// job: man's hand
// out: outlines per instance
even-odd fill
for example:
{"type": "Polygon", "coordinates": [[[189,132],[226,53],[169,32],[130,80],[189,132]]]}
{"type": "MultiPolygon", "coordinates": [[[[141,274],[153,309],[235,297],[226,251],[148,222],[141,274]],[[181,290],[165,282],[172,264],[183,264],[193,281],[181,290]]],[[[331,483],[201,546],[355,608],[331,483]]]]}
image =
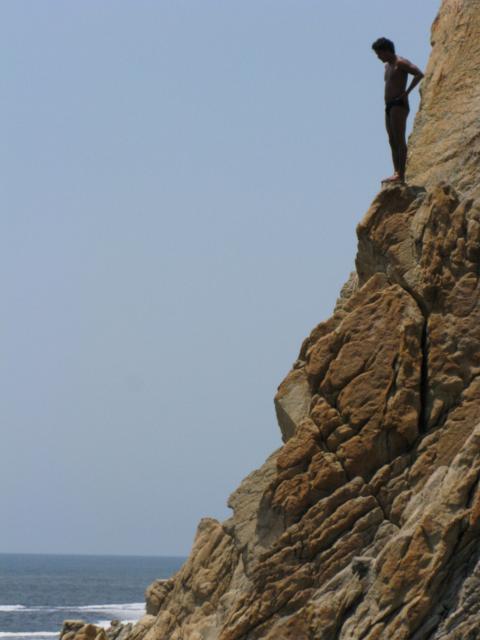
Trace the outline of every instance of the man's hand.
{"type": "Polygon", "coordinates": [[[403,92],[397,96],[396,100],[402,100],[406,107],[407,106],[408,108],[408,91],[405,91],[403,92]]]}

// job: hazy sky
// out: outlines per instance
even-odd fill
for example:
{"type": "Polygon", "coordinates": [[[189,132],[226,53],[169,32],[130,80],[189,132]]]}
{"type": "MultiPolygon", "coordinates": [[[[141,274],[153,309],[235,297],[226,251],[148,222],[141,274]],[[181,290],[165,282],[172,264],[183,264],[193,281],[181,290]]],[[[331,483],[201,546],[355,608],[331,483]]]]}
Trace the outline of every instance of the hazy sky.
{"type": "Polygon", "coordinates": [[[201,516],[228,517],[227,495],[281,443],[272,402],[275,390],[297,356],[301,342],[315,324],[329,316],[340,288],[352,268],[355,252],[355,228],[391,167],[383,120],[383,68],[369,47],[381,34],[393,38],[399,52],[423,68],[428,58],[430,25],[439,7],[439,0],[334,0],[41,0],[3,0],[0,4],[2,117],[0,267],[2,306],[0,339],[1,431],[2,435],[0,552],[186,554],[201,516]]]}

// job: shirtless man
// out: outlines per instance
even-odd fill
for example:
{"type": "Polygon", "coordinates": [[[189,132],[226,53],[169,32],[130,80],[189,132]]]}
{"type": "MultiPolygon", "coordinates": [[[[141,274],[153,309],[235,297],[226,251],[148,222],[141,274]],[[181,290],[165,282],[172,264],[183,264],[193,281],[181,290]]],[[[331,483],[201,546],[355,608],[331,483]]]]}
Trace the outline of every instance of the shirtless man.
{"type": "Polygon", "coordinates": [[[386,127],[393,158],[394,174],[381,182],[404,182],[407,153],[407,148],[405,136],[407,119],[409,111],[408,95],[418,84],[424,76],[421,70],[409,61],[395,54],[394,43],[386,38],[380,38],[373,43],[372,48],[380,60],[385,63],[385,103],[386,127]],[[407,89],[408,75],[414,76],[407,89]]]}

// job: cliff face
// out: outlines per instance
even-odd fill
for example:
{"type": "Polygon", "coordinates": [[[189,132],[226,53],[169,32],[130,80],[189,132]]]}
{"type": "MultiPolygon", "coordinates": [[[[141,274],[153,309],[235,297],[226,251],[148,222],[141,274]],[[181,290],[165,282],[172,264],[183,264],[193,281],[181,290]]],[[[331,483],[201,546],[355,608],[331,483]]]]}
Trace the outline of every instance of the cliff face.
{"type": "Polygon", "coordinates": [[[478,198],[480,194],[480,185],[478,181],[478,166],[480,158],[480,133],[478,125],[480,114],[480,84],[479,79],[480,41],[478,37],[479,5],[476,0],[444,0],[438,16],[432,25],[432,53],[428,66],[422,93],[422,106],[416,119],[414,131],[410,143],[410,153],[407,177],[410,182],[432,188],[440,181],[445,181],[464,194],[478,198]]]}
{"type": "Polygon", "coordinates": [[[475,200],[479,187],[480,87],[480,0],[445,0],[433,27],[433,48],[409,153],[409,186],[390,186],[381,191],[358,227],[356,272],[345,286],[332,317],[315,328],[302,346],[297,362],[279,388],[275,405],[285,444],[229,498],[234,516],[223,524],[209,518],[201,521],[190,557],[177,576],[148,588],[146,617],[124,635],[125,640],[370,640],[389,638],[396,640],[461,640],[480,638],[480,203],[475,200]]]}
{"type": "MultiPolygon", "coordinates": [[[[210,627],[177,635],[174,627],[154,627],[147,638],[291,639],[478,638],[480,615],[480,540],[480,422],[480,304],[479,300],[480,208],[445,184],[430,190],[396,186],[383,190],[358,227],[357,284],[350,287],[331,319],[317,327],[305,342],[295,367],[281,386],[276,400],[289,427],[285,443],[256,478],[249,478],[231,502],[236,511],[233,521],[222,527],[224,537],[240,554],[235,572],[223,575],[222,591],[204,602],[213,607],[210,627]],[[240,516],[240,500],[249,500],[250,521],[240,516]],[[242,538],[238,531],[249,521],[249,535],[242,538]]],[[[168,599],[154,625],[171,611],[168,599]]]]}

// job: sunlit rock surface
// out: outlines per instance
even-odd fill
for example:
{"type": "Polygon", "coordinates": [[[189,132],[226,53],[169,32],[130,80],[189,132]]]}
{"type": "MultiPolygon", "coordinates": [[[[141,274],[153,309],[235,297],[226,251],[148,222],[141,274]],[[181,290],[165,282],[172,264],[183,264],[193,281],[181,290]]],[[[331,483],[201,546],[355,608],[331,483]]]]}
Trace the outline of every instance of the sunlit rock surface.
{"type": "Polygon", "coordinates": [[[416,118],[414,132],[410,141],[410,155],[407,177],[412,183],[433,187],[440,181],[446,181],[465,195],[480,197],[480,184],[478,180],[478,168],[480,157],[480,133],[478,125],[480,117],[480,94],[479,71],[480,49],[479,24],[480,0],[444,0],[438,16],[433,24],[431,36],[432,50],[423,85],[421,108],[416,118]]]}

